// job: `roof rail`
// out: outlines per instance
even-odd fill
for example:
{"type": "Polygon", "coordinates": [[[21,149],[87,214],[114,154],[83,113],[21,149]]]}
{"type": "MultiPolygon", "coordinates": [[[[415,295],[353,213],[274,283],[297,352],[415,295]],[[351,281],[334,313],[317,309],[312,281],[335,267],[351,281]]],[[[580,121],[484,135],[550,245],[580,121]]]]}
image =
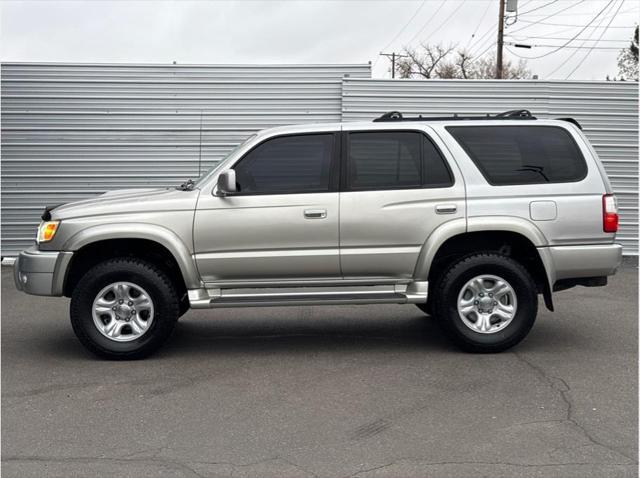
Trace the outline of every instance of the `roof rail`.
{"type": "Polygon", "coordinates": [[[406,117],[397,111],[388,112],[373,120],[373,122],[385,122],[408,121],[426,121],[449,120],[485,120],[506,119],[510,120],[527,119],[536,119],[529,110],[523,109],[511,110],[494,115],[487,114],[483,116],[460,116],[456,114],[452,116],[432,117],[426,117],[419,115],[416,117],[406,117]]]}

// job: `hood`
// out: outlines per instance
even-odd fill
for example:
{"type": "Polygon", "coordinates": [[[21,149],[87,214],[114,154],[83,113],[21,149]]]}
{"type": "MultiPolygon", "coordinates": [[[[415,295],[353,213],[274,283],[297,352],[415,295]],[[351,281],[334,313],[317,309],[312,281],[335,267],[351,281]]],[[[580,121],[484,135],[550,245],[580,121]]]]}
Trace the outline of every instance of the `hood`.
{"type": "Polygon", "coordinates": [[[140,212],[156,211],[194,210],[199,190],[184,191],[173,188],[159,188],[157,189],[127,189],[110,191],[94,198],[68,203],[54,208],[51,212],[52,219],[63,220],[63,219],[112,214],[130,214],[140,212]]]}

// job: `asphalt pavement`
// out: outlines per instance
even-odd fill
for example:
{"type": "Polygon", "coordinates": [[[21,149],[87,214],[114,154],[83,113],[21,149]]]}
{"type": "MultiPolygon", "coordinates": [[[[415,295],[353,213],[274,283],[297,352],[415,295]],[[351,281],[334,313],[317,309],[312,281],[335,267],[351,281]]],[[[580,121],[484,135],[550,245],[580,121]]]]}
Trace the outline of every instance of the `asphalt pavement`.
{"type": "Polygon", "coordinates": [[[450,346],[433,321],[412,305],[222,309],[190,312],[181,319],[170,342],[155,356],[142,361],[114,362],[95,359],[76,340],[68,319],[68,299],[31,297],[15,291],[9,267],[2,267],[1,367],[2,373],[2,477],[82,476],[155,477],[488,477],[637,477],[638,417],[638,262],[627,262],[606,288],[576,288],[555,294],[556,313],[542,308],[529,338],[510,352],[492,355],[465,354],[450,346]]]}

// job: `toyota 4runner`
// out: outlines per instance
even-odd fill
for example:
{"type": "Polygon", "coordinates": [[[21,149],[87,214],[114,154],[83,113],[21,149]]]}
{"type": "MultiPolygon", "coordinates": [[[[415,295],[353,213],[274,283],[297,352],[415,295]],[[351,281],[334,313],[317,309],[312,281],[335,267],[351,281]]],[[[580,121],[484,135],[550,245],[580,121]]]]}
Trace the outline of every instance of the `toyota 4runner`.
{"type": "Polygon", "coordinates": [[[465,351],[498,352],[515,345],[527,335],[537,315],[539,294],[553,311],[552,293],[574,286],[603,286],[621,263],[622,247],[614,242],[618,224],[617,204],[603,167],[575,119],[541,120],[522,109],[493,116],[425,118],[388,113],[371,122],[301,125],[268,129],[250,137],[205,175],[178,188],[113,191],[91,199],[45,208],[35,246],[19,254],[14,267],[16,287],[29,294],[70,297],[70,322],[79,340],[91,351],[106,358],[137,358],[156,350],[170,335],[178,318],[190,308],[343,304],[414,304],[435,318],[450,338],[465,351]]]}

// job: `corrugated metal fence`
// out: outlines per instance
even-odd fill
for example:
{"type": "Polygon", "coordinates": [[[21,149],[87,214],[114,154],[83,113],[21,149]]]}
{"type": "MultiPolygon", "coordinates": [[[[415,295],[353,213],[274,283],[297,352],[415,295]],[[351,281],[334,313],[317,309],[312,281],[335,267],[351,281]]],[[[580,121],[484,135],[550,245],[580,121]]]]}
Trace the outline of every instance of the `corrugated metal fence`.
{"type": "Polygon", "coordinates": [[[66,202],[121,188],[175,185],[187,178],[197,176],[202,130],[202,172],[254,131],[273,126],[297,123],[341,121],[342,77],[370,77],[370,65],[279,65],[231,66],[40,64],[3,64],[2,69],[2,255],[11,256],[33,243],[35,227],[44,206],[66,202]]]}
{"type": "Polygon", "coordinates": [[[401,80],[345,79],[343,87],[343,121],[370,120],[386,111],[399,111],[411,115],[424,114],[428,115],[471,114],[497,113],[508,110],[525,108],[531,110],[534,115],[542,118],[573,117],[580,122],[587,136],[603,162],[618,198],[621,212],[621,227],[617,237],[625,247],[625,254],[638,254],[638,83],[628,82],[530,81],[454,80],[401,80]]]}
{"type": "Polygon", "coordinates": [[[166,186],[198,175],[201,123],[203,171],[255,130],[285,124],[370,119],[385,111],[398,110],[408,114],[493,113],[515,108],[529,108],[539,117],[574,116],[581,122],[607,168],[622,207],[622,227],[620,237],[627,253],[637,253],[638,197],[638,84],[614,82],[474,81],[440,80],[370,80],[370,65],[281,65],[231,66],[35,64],[12,63],[2,65],[2,255],[11,256],[31,244],[43,205],[73,201],[117,188],[166,186]]]}

